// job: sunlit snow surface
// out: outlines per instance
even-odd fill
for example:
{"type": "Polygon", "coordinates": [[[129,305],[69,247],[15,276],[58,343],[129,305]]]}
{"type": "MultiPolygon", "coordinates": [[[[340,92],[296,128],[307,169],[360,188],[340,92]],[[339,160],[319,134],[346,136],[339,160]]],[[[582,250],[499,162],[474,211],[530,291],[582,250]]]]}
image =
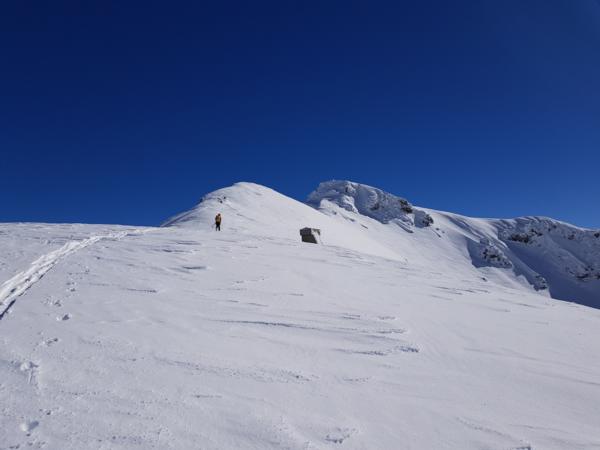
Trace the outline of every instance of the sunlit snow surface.
{"type": "MultiPolygon", "coordinates": [[[[473,266],[468,250],[454,236],[450,223],[437,214],[435,227],[399,233],[368,217],[345,217],[334,206],[325,214],[253,185],[245,185],[213,196],[213,200],[187,214],[189,221],[167,228],[150,228],[84,225],[0,224],[0,312],[12,305],[0,322],[0,448],[94,449],[133,448],[182,449],[283,448],[442,449],[599,449],[600,441],[600,311],[535,292],[504,269],[473,266]],[[305,225],[322,228],[324,245],[301,244],[298,230],[305,225]],[[223,232],[214,231],[209,226],[216,210],[223,212],[223,232]]],[[[479,232],[492,226],[482,221],[479,232]]]]}

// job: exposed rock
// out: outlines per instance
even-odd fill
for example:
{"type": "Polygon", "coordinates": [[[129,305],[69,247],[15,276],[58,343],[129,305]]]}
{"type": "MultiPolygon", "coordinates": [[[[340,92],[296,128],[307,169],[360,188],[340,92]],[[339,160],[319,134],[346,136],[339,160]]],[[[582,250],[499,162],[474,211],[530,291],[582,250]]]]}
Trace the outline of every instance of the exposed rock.
{"type": "Polygon", "coordinates": [[[508,239],[515,242],[519,242],[527,244],[532,243],[536,237],[543,236],[542,232],[532,228],[524,232],[518,232],[512,233],[508,235],[508,239]]]}
{"type": "Polygon", "coordinates": [[[487,262],[490,266],[502,268],[510,268],[514,266],[511,261],[497,245],[493,243],[487,238],[481,238],[479,245],[479,256],[483,261],[487,262]]]}
{"type": "Polygon", "coordinates": [[[542,276],[538,274],[535,278],[534,287],[536,291],[544,290],[548,289],[548,284],[546,279],[542,276]]]}
{"type": "Polygon", "coordinates": [[[406,199],[400,198],[399,197],[399,202],[401,206],[402,211],[409,214],[413,212],[413,207],[406,199]]]}
{"type": "Polygon", "coordinates": [[[417,226],[426,227],[431,226],[434,222],[432,216],[424,211],[420,210],[415,210],[414,214],[415,216],[415,223],[417,226]]]}
{"type": "MultiPolygon", "coordinates": [[[[513,243],[526,244],[528,249],[524,246],[514,246],[510,248],[518,255],[525,250],[528,259],[533,257],[539,261],[544,261],[554,266],[553,270],[557,270],[567,276],[582,282],[588,282],[600,280],[600,243],[598,239],[600,231],[588,230],[576,227],[566,223],[543,217],[524,217],[509,221],[503,221],[505,228],[500,230],[498,237],[509,245],[513,243]]],[[[537,282],[536,290],[548,288],[548,284],[545,280],[537,282]]],[[[540,266],[540,271],[545,268],[540,266]]]]}
{"type": "Polygon", "coordinates": [[[415,208],[407,199],[393,195],[373,187],[348,181],[340,181],[335,180],[321,183],[315,191],[310,194],[307,203],[313,207],[320,208],[323,201],[328,201],[348,211],[366,216],[385,224],[394,223],[402,227],[405,231],[413,232],[412,227],[427,227],[433,224],[433,218],[425,211],[415,208]]]}
{"type": "Polygon", "coordinates": [[[320,229],[306,227],[301,229],[300,228],[300,233],[302,242],[317,244],[321,242],[321,233],[320,229]]]}

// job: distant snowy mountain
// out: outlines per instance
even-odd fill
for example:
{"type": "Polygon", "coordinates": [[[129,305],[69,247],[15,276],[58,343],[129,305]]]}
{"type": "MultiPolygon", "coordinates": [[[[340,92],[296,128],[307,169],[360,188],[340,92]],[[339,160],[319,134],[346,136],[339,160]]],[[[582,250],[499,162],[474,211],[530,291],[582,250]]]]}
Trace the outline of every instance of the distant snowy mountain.
{"type": "Polygon", "coordinates": [[[323,182],[304,204],[257,184],[242,183],[207,194],[197,206],[168,220],[163,227],[68,224],[0,224],[0,449],[328,449],[600,449],[598,410],[600,396],[600,310],[549,297],[553,296],[598,305],[598,233],[545,218],[476,219],[414,206],[409,201],[368,186],[346,181],[323,182]],[[305,227],[321,228],[323,245],[301,243],[299,229],[305,227]],[[216,213],[223,215],[222,232],[211,228],[216,213]]]}
{"type": "Polygon", "coordinates": [[[249,183],[240,183],[207,195],[198,206],[167,221],[164,225],[191,227],[210,225],[216,212],[223,212],[233,230],[296,239],[300,227],[309,226],[323,229],[324,242],[364,252],[406,261],[419,266],[435,267],[451,272],[458,267],[461,272],[467,270],[476,278],[482,276],[504,284],[547,293],[554,298],[572,301],[600,308],[600,231],[582,229],[566,223],[547,218],[529,217],[508,220],[492,219],[478,219],[414,206],[406,199],[360,183],[334,180],[322,183],[308,197],[307,204],[320,213],[316,213],[305,205],[262,186],[249,183]]]}

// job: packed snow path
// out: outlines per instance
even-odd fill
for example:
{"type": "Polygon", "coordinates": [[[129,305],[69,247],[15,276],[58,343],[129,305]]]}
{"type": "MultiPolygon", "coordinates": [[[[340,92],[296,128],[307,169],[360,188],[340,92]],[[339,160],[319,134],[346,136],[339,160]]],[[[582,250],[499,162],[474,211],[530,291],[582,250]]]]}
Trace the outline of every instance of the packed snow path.
{"type": "Polygon", "coordinates": [[[126,230],[128,231],[115,232],[104,235],[92,236],[86,239],[67,242],[60,248],[43,255],[34,261],[28,269],[19,273],[10,279],[4,282],[0,288],[0,319],[2,319],[10,310],[18,298],[22,295],[37,282],[60,261],[76,252],[93,244],[101,240],[111,239],[112,240],[119,240],[126,236],[143,233],[140,229],[126,230]]]}

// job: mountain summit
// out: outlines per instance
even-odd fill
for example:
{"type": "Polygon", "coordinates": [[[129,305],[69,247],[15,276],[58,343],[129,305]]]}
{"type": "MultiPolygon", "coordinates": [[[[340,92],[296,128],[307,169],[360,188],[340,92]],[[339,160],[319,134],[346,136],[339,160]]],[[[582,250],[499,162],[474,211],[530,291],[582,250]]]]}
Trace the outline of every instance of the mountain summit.
{"type": "Polygon", "coordinates": [[[208,228],[218,211],[225,215],[225,226],[236,232],[260,234],[297,240],[299,229],[306,226],[322,229],[323,243],[407,262],[418,267],[434,267],[461,276],[467,273],[472,277],[490,280],[509,286],[530,290],[559,299],[573,301],[600,308],[600,231],[580,228],[557,220],[541,217],[523,217],[515,219],[479,219],[415,206],[408,200],[371,186],[349,181],[333,180],[321,183],[308,197],[306,204],[287,197],[263,186],[251,183],[242,183],[207,194],[196,207],[165,222],[165,226],[208,228]]]}

